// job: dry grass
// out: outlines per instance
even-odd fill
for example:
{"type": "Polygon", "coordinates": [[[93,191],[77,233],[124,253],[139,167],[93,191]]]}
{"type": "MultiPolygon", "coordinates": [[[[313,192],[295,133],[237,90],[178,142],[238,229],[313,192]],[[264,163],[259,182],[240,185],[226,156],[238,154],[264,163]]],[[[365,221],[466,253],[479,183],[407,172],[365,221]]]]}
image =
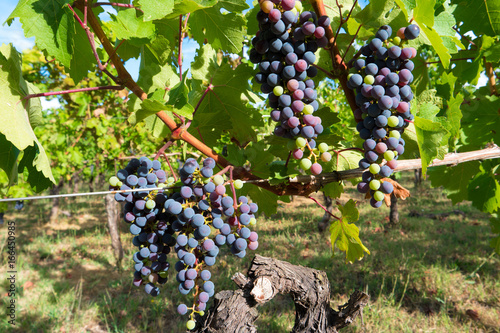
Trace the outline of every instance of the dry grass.
{"type": "MultiPolygon", "coordinates": [[[[372,210],[352,188],[341,197],[342,202],[352,198],[360,200],[361,219],[357,222],[362,238],[372,254],[353,264],[345,264],[342,254],[337,251],[333,259],[328,234],[317,232],[317,223],[323,212],[309,200],[297,197],[291,204],[282,204],[276,216],[260,219],[257,228],[260,235],[259,254],[326,271],[332,287],[332,307],[344,303],[353,290],[364,290],[371,295],[371,303],[364,311],[364,327],[358,322],[344,332],[500,332],[500,259],[487,244],[491,235],[486,216],[466,204],[459,205],[465,215],[451,215],[443,220],[409,217],[409,212],[440,213],[456,210],[438,189],[430,189],[425,182],[410,198],[400,204],[400,225],[391,229],[387,227],[388,207],[372,210]]],[[[176,291],[175,277],[166,284],[160,296],[154,299],[132,286],[130,261],[133,251],[131,238],[123,224],[122,240],[126,256],[123,272],[116,268],[107,231],[103,201],[78,199],[65,202],[63,208],[72,212],[72,217],[62,216],[56,224],[48,224],[48,203],[39,201],[29,204],[20,212],[6,214],[6,221],[13,220],[17,223],[18,293],[17,327],[13,330],[3,316],[0,322],[0,332],[182,332],[186,319],[176,315],[175,308],[178,303],[188,301],[176,291]]],[[[294,324],[293,304],[287,296],[280,296],[260,308],[259,332],[288,332],[294,324]]],[[[229,278],[237,271],[245,272],[253,255],[241,260],[223,252],[212,272],[217,290],[236,288],[229,278]]],[[[5,296],[7,280],[1,280],[0,293],[5,296]]],[[[0,230],[0,240],[4,243],[6,231],[5,224],[0,230]]],[[[7,257],[3,254],[1,267],[5,270],[7,257]]]]}

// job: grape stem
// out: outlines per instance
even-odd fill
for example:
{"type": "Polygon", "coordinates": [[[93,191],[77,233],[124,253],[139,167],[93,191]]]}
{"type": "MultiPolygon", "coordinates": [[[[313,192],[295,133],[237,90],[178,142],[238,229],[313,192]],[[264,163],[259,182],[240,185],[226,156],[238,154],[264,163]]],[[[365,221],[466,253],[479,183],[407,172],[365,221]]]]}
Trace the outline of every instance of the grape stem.
{"type": "Polygon", "coordinates": [[[341,221],[341,218],[338,217],[333,214],[324,206],[320,203],[314,198],[312,196],[308,196],[310,197],[308,198],[312,200],[326,212],[331,216],[336,219],[340,221],[341,221]]]}
{"type": "Polygon", "coordinates": [[[26,95],[23,99],[25,100],[37,97],[42,97],[58,95],[73,93],[92,91],[103,90],[122,90],[125,88],[122,86],[103,86],[99,87],[91,87],[66,90],[52,92],[48,92],[33,94],[26,95]]]}
{"type": "Polygon", "coordinates": [[[236,197],[236,190],[234,186],[233,173],[234,168],[232,166],[229,170],[230,174],[230,185],[233,197],[233,208],[236,210],[238,207],[238,205],[236,197]]]}
{"type": "Polygon", "coordinates": [[[287,158],[285,165],[285,167],[287,167],[291,157],[293,151],[290,151],[287,158]]]}
{"type": "MultiPolygon", "coordinates": [[[[344,62],[346,56],[355,39],[356,39],[361,27],[362,27],[363,24],[360,24],[357,30],[350,43],[346,49],[343,56],[342,57],[342,62],[344,62]]],[[[357,52],[358,56],[360,55],[357,52]]]]}
{"type": "Polygon", "coordinates": [[[97,2],[93,4],[93,7],[109,5],[112,6],[128,8],[135,8],[135,9],[140,11],[143,12],[140,8],[133,6],[135,5],[129,4],[120,3],[112,2],[97,2]]]}
{"type": "Polygon", "coordinates": [[[165,153],[162,153],[163,156],[168,165],[174,179],[174,182],[177,182],[177,177],[172,167],[168,157],[165,153]]]}
{"type": "Polygon", "coordinates": [[[160,148],[156,155],[155,154],[154,160],[157,160],[159,157],[161,155],[172,145],[174,141],[173,140],[169,140],[164,146],[160,148]]]}
{"type": "MultiPolygon", "coordinates": [[[[340,21],[339,26],[336,33],[333,43],[336,43],[336,41],[338,37],[338,35],[343,24],[347,22],[349,19],[357,3],[357,0],[355,0],[346,18],[347,19],[343,19],[342,14],[342,7],[339,3],[338,0],[336,0],[337,6],[339,9],[340,21]]],[[[347,50],[348,50],[347,48],[346,52],[347,54],[347,50]]]]}

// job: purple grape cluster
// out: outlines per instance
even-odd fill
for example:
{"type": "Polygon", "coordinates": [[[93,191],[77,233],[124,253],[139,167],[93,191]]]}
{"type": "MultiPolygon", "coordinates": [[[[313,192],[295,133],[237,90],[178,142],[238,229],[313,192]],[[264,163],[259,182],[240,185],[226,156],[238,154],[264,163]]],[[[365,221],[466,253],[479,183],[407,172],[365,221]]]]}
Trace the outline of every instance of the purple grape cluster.
{"type": "MultiPolygon", "coordinates": [[[[330,25],[330,19],[326,16],[318,18],[314,12],[302,11],[302,5],[300,1],[290,0],[275,0],[273,1],[264,1],[260,4],[261,8],[257,15],[260,29],[252,40],[253,47],[249,55],[252,62],[258,65],[259,72],[255,75],[255,81],[261,85],[261,90],[264,94],[268,94],[268,103],[273,110],[271,114],[271,119],[279,124],[275,125],[274,134],[278,136],[293,139],[301,137],[307,140],[309,149],[313,150],[316,145],[315,138],[324,131],[319,117],[312,114],[318,110],[317,94],[314,81],[310,78],[316,77],[318,71],[316,67],[312,66],[316,59],[315,53],[319,47],[325,47],[328,43],[324,30],[330,25]]],[[[294,158],[302,159],[304,146],[295,148],[294,158]]],[[[311,169],[314,174],[322,172],[321,167],[318,163],[311,169]]],[[[301,163],[301,167],[307,169],[311,168],[311,163],[301,163]]]]}
{"type": "Polygon", "coordinates": [[[365,152],[364,157],[359,163],[359,167],[364,169],[370,168],[362,174],[362,180],[357,187],[360,193],[369,193],[371,206],[377,208],[381,206],[385,195],[393,192],[393,184],[382,179],[390,176],[397,165],[397,160],[404,152],[405,141],[400,137],[404,130],[415,117],[410,111],[413,94],[410,84],[413,80],[412,72],[415,64],[410,60],[416,56],[416,50],[412,47],[402,47],[404,40],[417,38],[419,31],[419,27],[413,24],[407,27],[399,29],[396,37],[391,38],[392,30],[390,26],[384,25],[377,32],[374,38],[362,47],[360,53],[365,57],[358,57],[350,62],[351,67],[357,72],[348,75],[348,87],[356,91],[356,103],[358,107],[354,112],[360,137],[365,140],[363,147],[365,152]]]}
{"type": "MultiPolygon", "coordinates": [[[[243,196],[236,199],[234,192],[226,193],[227,186],[232,181],[226,181],[223,176],[213,172],[216,164],[212,158],[206,158],[201,165],[194,159],[187,159],[179,170],[180,181],[176,183],[173,178],[167,178],[158,161],[142,158],[138,160],[132,160],[127,167],[110,180],[113,189],[136,188],[143,183],[142,179],[150,180],[143,191],[115,195],[118,201],[125,201],[125,220],[131,224],[130,230],[134,237],[133,242],[140,250],[134,254],[135,268],[134,285],[139,286],[145,284],[145,291],[153,296],[159,295],[159,288],[155,285],[166,283],[169,265],[165,256],[174,251],[178,260],[175,265],[176,278],[179,283],[178,291],[185,296],[193,291],[195,299],[192,307],[180,303],[177,309],[180,314],[190,313],[190,319],[187,324],[188,329],[195,328],[194,313],[203,315],[208,301],[214,294],[214,287],[208,267],[215,265],[221,246],[227,245],[235,256],[243,258],[248,250],[256,250],[258,246],[258,234],[250,229],[256,222],[257,204],[248,202],[247,198],[243,196]],[[145,191],[149,187],[164,187],[159,190],[145,191]]],[[[237,189],[241,188],[243,182],[235,180],[232,185],[237,189]]]]}

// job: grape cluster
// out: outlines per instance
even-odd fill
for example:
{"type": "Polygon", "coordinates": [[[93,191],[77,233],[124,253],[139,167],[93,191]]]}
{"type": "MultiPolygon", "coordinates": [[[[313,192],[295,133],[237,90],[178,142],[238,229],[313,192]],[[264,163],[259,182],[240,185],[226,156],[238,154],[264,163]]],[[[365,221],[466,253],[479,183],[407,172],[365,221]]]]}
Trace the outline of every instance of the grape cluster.
{"type": "Polygon", "coordinates": [[[195,328],[194,314],[198,313],[203,316],[208,301],[214,294],[214,287],[208,267],[213,266],[222,246],[227,245],[235,256],[242,258],[246,255],[247,249],[254,250],[258,248],[258,234],[250,229],[256,222],[255,214],[259,207],[243,196],[236,199],[234,189],[240,189],[244,183],[239,180],[226,180],[222,174],[214,174],[215,162],[212,158],[205,159],[201,165],[194,159],[187,159],[179,170],[180,181],[176,182],[172,177],[167,178],[158,161],[150,161],[146,157],[139,160],[132,160],[126,168],[110,179],[111,188],[136,188],[145,183],[141,179],[150,181],[145,187],[163,187],[159,190],[149,191],[144,196],[143,191],[115,195],[118,201],[125,201],[125,221],[131,223],[130,232],[135,235],[133,242],[140,250],[134,254],[135,268],[134,285],[139,286],[145,284],[145,291],[154,296],[158,295],[160,289],[155,285],[166,283],[169,264],[166,260],[167,256],[171,251],[175,253],[178,259],[174,267],[177,273],[178,291],[185,296],[193,292],[194,298],[193,305],[180,304],[176,310],[182,315],[189,313],[190,319],[187,323],[187,329],[195,328]],[[225,193],[229,184],[232,191],[225,193]]]}
{"type": "Polygon", "coordinates": [[[269,106],[273,109],[270,116],[272,120],[278,123],[273,131],[275,135],[291,139],[302,138],[291,149],[294,158],[300,160],[300,167],[305,170],[310,170],[314,174],[322,173],[322,166],[317,162],[318,156],[324,162],[328,155],[320,156],[314,139],[323,132],[322,118],[312,115],[319,107],[314,81],[310,78],[316,77],[318,70],[312,65],[316,60],[315,53],[319,47],[325,47],[328,43],[324,30],[330,25],[330,20],[327,16],[323,16],[318,19],[314,12],[302,11],[302,2],[293,0],[274,0],[260,2],[260,10],[257,15],[260,29],[252,40],[253,47],[249,55],[252,62],[258,65],[259,72],[255,75],[255,81],[260,84],[262,93],[267,94],[269,106]],[[304,158],[305,148],[311,152],[309,157],[304,158]],[[316,161],[311,163],[311,156],[316,161]]]}
{"type": "Polygon", "coordinates": [[[364,157],[359,163],[359,167],[364,169],[370,168],[362,174],[362,180],[357,187],[360,193],[369,193],[371,206],[377,208],[381,206],[385,195],[393,192],[393,184],[382,179],[390,176],[397,165],[397,160],[404,152],[405,141],[400,137],[404,130],[414,118],[410,111],[413,94],[410,84],[413,80],[412,72],[415,64],[410,60],[416,56],[416,50],[412,47],[402,47],[405,41],[417,38],[420,30],[417,25],[413,24],[398,30],[397,35],[391,39],[392,31],[390,26],[384,25],[377,32],[374,38],[361,48],[360,53],[365,57],[358,57],[350,62],[351,67],[357,72],[348,75],[348,87],[356,91],[356,103],[358,107],[354,113],[360,137],[365,140],[363,146],[365,152],[364,157]]]}

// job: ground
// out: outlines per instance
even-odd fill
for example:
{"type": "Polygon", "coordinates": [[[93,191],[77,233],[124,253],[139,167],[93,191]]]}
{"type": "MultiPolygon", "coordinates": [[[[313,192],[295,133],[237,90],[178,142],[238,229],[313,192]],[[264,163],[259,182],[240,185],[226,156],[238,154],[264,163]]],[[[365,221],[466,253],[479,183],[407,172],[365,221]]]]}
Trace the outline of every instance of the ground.
{"type": "MultiPolygon", "coordinates": [[[[340,200],[344,202],[351,198],[358,201],[361,217],[357,223],[361,236],[371,253],[355,264],[346,264],[343,254],[337,250],[333,258],[328,232],[317,232],[317,224],[324,212],[310,200],[296,197],[290,204],[282,203],[276,216],[259,218],[257,228],[260,246],[256,253],[325,271],[330,279],[333,307],[345,303],[353,290],[365,290],[371,297],[370,305],[365,308],[363,322],[358,321],[341,332],[500,332],[500,258],[488,245],[491,234],[487,217],[466,203],[454,207],[440,189],[431,189],[426,181],[417,189],[409,175],[400,182],[412,192],[411,198],[400,202],[400,225],[388,229],[388,207],[374,209],[350,186],[340,200]],[[431,219],[427,214],[450,213],[458,209],[464,214],[453,214],[441,219],[431,219]]],[[[176,291],[177,285],[174,277],[163,287],[160,296],[153,298],[132,285],[132,269],[131,258],[134,250],[125,223],[121,226],[125,257],[122,270],[116,268],[110,239],[107,233],[104,199],[89,198],[64,199],[62,208],[70,212],[71,216],[61,215],[56,223],[48,223],[49,201],[29,202],[20,212],[8,211],[4,221],[15,221],[17,230],[17,282],[18,295],[17,324],[15,330],[7,323],[5,311],[0,321],[0,332],[184,332],[186,318],[176,315],[176,305],[189,300],[176,291]]],[[[259,332],[289,332],[294,322],[293,302],[286,296],[280,296],[260,308],[259,332]]],[[[229,278],[238,271],[245,273],[253,256],[251,252],[242,260],[223,250],[212,273],[217,290],[236,288],[229,278]]],[[[8,282],[1,278],[0,289],[5,310],[8,282]]],[[[6,277],[7,255],[3,249],[0,274],[6,277]]],[[[2,250],[6,245],[7,229],[5,224],[0,227],[2,250]]]]}

